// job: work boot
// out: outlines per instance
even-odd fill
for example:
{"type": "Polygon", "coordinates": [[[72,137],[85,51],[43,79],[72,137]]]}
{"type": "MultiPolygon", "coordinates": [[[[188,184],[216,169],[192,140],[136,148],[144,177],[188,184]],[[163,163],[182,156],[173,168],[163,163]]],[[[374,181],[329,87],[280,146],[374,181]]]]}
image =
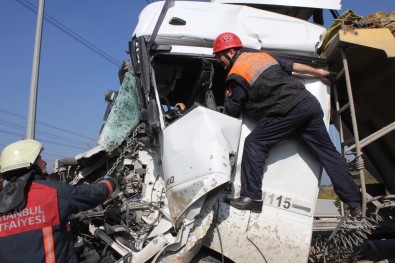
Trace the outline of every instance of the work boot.
{"type": "Polygon", "coordinates": [[[359,206],[355,208],[350,208],[350,217],[353,218],[361,218],[362,216],[362,210],[360,206],[359,206]]]}
{"type": "Polygon", "coordinates": [[[262,211],[263,200],[254,200],[251,198],[242,196],[235,199],[224,199],[224,201],[237,209],[242,210],[250,210],[253,212],[257,213],[261,213],[262,211]]]}

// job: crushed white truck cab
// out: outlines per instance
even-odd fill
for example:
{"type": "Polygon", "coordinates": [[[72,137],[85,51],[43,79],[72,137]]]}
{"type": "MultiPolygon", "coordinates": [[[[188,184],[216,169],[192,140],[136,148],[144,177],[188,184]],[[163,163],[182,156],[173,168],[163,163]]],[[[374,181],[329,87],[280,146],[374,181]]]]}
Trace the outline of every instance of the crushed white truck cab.
{"type": "MultiPolygon", "coordinates": [[[[322,45],[327,31],[322,24],[322,9],[340,10],[340,0],[304,0],[292,1],[282,0],[228,1],[218,0],[213,2],[191,1],[162,1],[149,4],[141,13],[129,45],[130,61],[124,62],[119,73],[121,84],[119,91],[110,91],[105,95],[108,106],[97,147],[76,157],[76,163],[69,166],[65,160],[62,166],[66,167],[70,184],[89,183],[106,174],[116,178],[119,186],[116,194],[100,208],[75,215],[70,219],[77,240],[76,247],[82,260],[93,262],[190,262],[209,255],[214,262],[303,262],[318,260],[311,250],[314,228],[314,213],[323,169],[318,161],[298,139],[292,139],[282,142],[273,149],[266,163],[263,181],[263,213],[237,210],[224,202],[223,198],[239,196],[240,186],[240,168],[245,138],[256,124],[246,116],[237,119],[224,114],[225,71],[212,54],[212,42],[218,34],[229,31],[237,34],[247,49],[264,51],[274,55],[320,68],[328,68],[327,61],[319,56],[317,51],[322,45]],[[182,111],[173,106],[181,101],[187,108],[182,111]]],[[[330,123],[331,89],[317,78],[306,75],[294,75],[319,101],[325,113],[324,120],[328,128],[330,123]]]]}

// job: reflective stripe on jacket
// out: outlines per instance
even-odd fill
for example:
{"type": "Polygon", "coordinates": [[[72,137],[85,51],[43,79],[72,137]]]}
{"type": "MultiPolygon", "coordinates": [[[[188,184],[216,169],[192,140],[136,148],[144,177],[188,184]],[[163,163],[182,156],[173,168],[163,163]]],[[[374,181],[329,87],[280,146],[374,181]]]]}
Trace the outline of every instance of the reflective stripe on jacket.
{"type": "Polygon", "coordinates": [[[113,189],[112,184],[104,180],[100,183],[92,185],[87,185],[71,186],[61,182],[43,180],[42,176],[34,176],[36,177],[26,188],[26,204],[23,209],[0,215],[0,263],[29,262],[43,262],[47,263],[64,262],[78,262],[74,249],[74,243],[67,224],[69,215],[81,211],[93,208],[105,201],[111,193],[113,189]]]}
{"type": "Polygon", "coordinates": [[[276,59],[267,53],[263,52],[251,53],[243,52],[235,58],[235,61],[227,77],[227,82],[235,81],[245,89],[247,93],[247,99],[244,105],[244,110],[257,120],[259,120],[268,115],[285,114],[299,102],[310,94],[305,88],[303,84],[295,78],[289,75],[281,66],[276,59]]]}

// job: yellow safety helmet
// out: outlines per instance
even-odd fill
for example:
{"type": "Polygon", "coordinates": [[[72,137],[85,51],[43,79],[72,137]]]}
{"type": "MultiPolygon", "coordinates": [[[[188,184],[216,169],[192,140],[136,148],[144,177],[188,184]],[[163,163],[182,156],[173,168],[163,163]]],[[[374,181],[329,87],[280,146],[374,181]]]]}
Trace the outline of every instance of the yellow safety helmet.
{"type": "Polygon", "coordinates": [[[3,174],[10,171],[22,168],[27,168],[31,166],[35,162],[37,158],[40,154],[43,149],[43,145],[39,142],[34,140],[28,139],[24,139],[26,140],[21,140],[8,145],[3,150],[0,157],[0,161],[1,165],[0,172],[3,174]]]}

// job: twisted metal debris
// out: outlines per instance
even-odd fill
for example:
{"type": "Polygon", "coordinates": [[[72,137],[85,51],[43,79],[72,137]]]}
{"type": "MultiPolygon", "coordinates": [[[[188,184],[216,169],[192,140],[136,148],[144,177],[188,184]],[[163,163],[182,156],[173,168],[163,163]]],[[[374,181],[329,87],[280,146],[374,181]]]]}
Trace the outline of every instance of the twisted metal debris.
{"type": "Polygon", "coordinates": [[[379,225],[382,219],[378,214],[373,213],[368,217],[358,219],[349,217],[344,217],[341,221],[338,226],[333,232],[331,236],[327,237],[318,235],[313,238],[312,247],[312,254],[310,257],[310,262],[350,262],[356,257],[360,247],[364,241],[368,239],[368,238],[379,225]]]}
{"type": "Polygon", "coordinates": [[[376,207],[374,211],[361,218],[343,217],[336,228],[329,237],[318,235],[313,237],[312,243],[312,247],[309,259],[310,262],[354,262],[360,258],[361,246],[377,228],[382,224],[383,218],[379,213],[382,209],[395,208],[395,195],[373,197],[368,200],[368,203],[373,203],[376,207]]]}

